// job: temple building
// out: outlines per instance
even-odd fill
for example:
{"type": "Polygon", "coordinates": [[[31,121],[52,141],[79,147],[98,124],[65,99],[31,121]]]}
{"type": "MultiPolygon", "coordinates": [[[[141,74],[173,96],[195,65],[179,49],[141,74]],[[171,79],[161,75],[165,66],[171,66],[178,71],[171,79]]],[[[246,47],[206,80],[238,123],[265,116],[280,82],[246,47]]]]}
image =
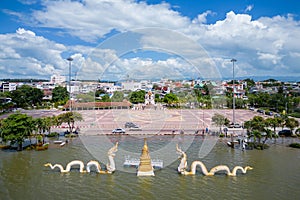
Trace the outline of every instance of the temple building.
{"type": "Polygon", "coordinates": [[[155,95],[149,90],[145,95],[145,105],[155,105],[155,95]]]}

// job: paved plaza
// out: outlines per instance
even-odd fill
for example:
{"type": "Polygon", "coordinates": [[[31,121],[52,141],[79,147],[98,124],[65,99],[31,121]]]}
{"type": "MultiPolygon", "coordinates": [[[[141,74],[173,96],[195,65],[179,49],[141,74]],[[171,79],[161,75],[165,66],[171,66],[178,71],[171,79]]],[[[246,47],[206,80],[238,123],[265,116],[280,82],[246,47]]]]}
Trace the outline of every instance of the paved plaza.
{"type": "MultiPolygon", "coordinates": [[[[76,122],[76,127],[79,127],[82,135],[92,135],[111,134],[111,131],[116,128],[121,128],[125,129],[124,124],[127,122],[133,122],[139,126],[141,130],[126,129],[126,134],[170,134],[183,132],[185,134],[194,134],[196,130],[200,133],[207,128],[211,131],[219,129],[213,125],[211,121],[212,116],[216,113],[220,113],[232,121],[233,111],[228,109],[220,110],[182,109],[160,110],[148,109],[142,110],[120,109],[112,109],[110,110],[91,110],[79,111],[82,115],[85,121],[76,122]]],[[[259,113],[248,110],[235,110],[235,115],[236,123],[242,124],[256,115],[260,115],[259,113]]],[[[67,126],[63,125],[60,127],[55,127],[57,131],[65,131],[67,126]]],[[[240,133],[244,130],[235,128],[235,132],[240,133]]],[[[56,115],[56,113],[49,112],[48,114],[56,115]]],[[[228,132],[232,131],[230,128],[228,132]]]]}
{"type": "MultiPolygon", "coordinates": [[[[210,132],[218,130],[218,128],[213,125],[211,120],[213,115],[217,113],[221,114],[226,117],[232,122],[233,116],[233,111],[229,109],[156,109],[134,110],[130,109],[109,109],[105,110],[86,110],[76,111],[82,114],[84,120],[75,123],[75,127],[79,127],[81,135],[94,135],[111,134],[113,129],[118,128],[122,128],[126,130],[126,134],[176,134],[180,133],[189,134],[193,134],[197,131],[201,134],[207,127],[210,132]],[[137,130],[125,129],[124,124],[127,122],[132,122],[138,125],[141,128],[137,130]]],[[[235,121],[241,125],[255,116],[261,116],[265,118],[270,117],[254,111],[249,110],[235,109],[235,121]]],[[[59,115],[65,111],[54,110],[22,110],[21,112],[34,117],[41,117],[59,115]]],[[[58,127],[53,127],[51,131],[63,132],[67,130],[67,124],[64,124],[58,127]]],[[[229,129],[229,133],[243,134],[246,131],[240,128],[238,129],[229,129]]],[[[1,118],[5,118],[8,115],[2,115],[1,118]]]]}

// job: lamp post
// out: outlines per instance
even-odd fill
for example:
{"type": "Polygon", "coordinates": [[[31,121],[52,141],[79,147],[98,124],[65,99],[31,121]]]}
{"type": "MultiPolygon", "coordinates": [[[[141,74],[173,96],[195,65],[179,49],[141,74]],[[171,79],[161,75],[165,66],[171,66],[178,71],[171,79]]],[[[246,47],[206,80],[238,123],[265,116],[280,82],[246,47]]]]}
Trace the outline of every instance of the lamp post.
{"type": "Polygon", "coordinates": [[[234,59],[231,59],[231,61],[233,64],[233,127],[235,124],[235,94],[234,96],[235,88],[235,78],[234,63],[238,60],[234,59]]]}
{"type": "Polygon", "coordinates": [[[69,61],[69,111],[72,111],[72,107],[71,96],[71,64],[72,66],[71,62],[73,61],[73,58],[70,57],[66,59],[69,61]]]}

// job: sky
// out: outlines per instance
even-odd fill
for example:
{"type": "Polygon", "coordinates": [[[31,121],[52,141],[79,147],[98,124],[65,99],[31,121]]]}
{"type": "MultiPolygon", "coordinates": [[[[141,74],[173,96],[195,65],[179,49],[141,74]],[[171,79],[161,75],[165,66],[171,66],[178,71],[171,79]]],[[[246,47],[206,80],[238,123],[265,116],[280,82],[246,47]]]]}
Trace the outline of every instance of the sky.
{"type": "Polygon", "coordinates": [[[193,79],[200,78],[204,79],[236,77],[270,76],[295,77],[300,81],[300,2],[296,0],[202,0],[193,1],[173,0],[160,1],[156,0],[44,0],[0,0],[0,79],[9,78],[39,78],[50,79],[50,75],[57,74],[69,76],[69,69],[70,65],[72,79],[96,80],[111,80],[138,79],[142,80],[168,78],[173,79],[193,79]],[[74,58],[72,62],[66,60],[70,57],[74,58]],[[233,57],[237,62],[232,62],[233,57]]]}

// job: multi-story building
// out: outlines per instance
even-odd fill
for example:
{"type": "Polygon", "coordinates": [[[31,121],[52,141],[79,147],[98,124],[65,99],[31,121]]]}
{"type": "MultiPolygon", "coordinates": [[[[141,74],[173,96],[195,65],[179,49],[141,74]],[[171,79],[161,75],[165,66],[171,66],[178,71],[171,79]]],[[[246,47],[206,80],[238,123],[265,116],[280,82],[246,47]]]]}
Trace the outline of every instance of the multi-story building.
{"type": "Polygon", "coordinates": [[[12,91],[17,89],[17,83],[7,82],[3,82],[1,85],[1,92],[3,92],[12,91]]]}
{"type": "Polygon", "coordinates": [[[50,79],[50,82],[56,84],[60,84],[66,81],[66,77],[64,76],[60,76],[62,75],[54,74],[56,75],[52,75],[50,79]]]}

